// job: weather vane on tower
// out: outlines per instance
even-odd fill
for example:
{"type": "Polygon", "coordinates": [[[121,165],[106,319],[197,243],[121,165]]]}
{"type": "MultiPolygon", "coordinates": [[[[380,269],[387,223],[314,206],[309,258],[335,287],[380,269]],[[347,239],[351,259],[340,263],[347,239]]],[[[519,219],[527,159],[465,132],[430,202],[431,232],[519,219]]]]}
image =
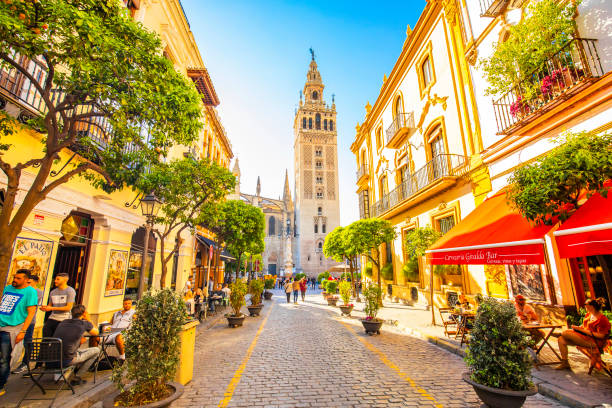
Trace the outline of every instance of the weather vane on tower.
{"type": "Polygon", "coordinates": [[[309,50],[311,54],[311,55],[313,62],[315,58],[315,54],[313,49],[312,46],[309,50]]]}

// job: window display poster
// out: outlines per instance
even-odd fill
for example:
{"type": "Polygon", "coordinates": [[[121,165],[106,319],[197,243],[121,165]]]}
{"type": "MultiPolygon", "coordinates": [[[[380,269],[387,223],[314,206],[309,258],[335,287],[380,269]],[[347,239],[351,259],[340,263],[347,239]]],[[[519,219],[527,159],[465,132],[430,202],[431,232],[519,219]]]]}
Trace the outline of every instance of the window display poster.
{"type": "Polygon", "coordinates": [[[111,296],[122,295],[124,290],[128,264],[128,251],[110,249],[110,259],[106,279],[105,292],[105,296],[111,296]]]}
{"type": "Polygon", "coordinates": [[[53,248],[53,241],[18,237],[15,242],[9,273],[6,284],[11,284],[15,272],[20,269],[29,269],[31,274],[39,276],[39,280],[35,287],[36,288],[44,291],[47,275],[49,271],[50,264],[53,248]]]}
{"type": "Polygon", "coordinates": [[[545,301],[546,299],[545,291],[542,276],[541,266],[536,264],[530,265],[507,265],[509,272],[513,295],[520,294],[531,300],[545,301]]]}

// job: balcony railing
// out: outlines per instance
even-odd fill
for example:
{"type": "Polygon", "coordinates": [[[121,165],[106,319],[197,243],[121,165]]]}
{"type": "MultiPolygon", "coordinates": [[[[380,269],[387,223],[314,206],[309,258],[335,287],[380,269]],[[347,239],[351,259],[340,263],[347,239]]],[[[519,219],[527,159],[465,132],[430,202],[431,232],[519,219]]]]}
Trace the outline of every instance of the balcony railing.
{"type": "Polygon", "coordinates": [[[396,116],[386,131],[386,145],[392,149],[400,139],[403,139],[400,134],[405,135],[412,133],[415,129],[413,111],[408,113],[401,113],[396,115],[396,116]]]}
{"type": "Polygon", "coordinates": [[[494,108],[498,129],[498,134],[505,134],[525,124],[538,115],[548,111],[580,90],[604,73],[595,44],[597,40],[576,38],[570,41],[552,56],[538,69],[521,81],[499,99],[492,102],[494,108]]]}
{"type": "Polygon", "coordinates": [[[504,12],[511,0],[479,0],[480,4],[481,12],[481,17],[490,17],[494,18],[504,12]]]}
{"type": "Polygon", "coordinates": [[[367,175],[368,175],[368,169],[367,165],[363,165],[359,167],[356,173],[356,175],[357,181],[361,180],[361,178],[367,175]]]}
{"type": "Polygon", "coordinates": [[[450,154],[443,154],[435,157],[418,170],[408,176],[408,178],[374,204],[371,210],[373,216],[378,216],[399,204],[427,187],[437,181],[445,177],[458,177],[463,175],[465,168],[466,160],[465,156],[450,154]]]}

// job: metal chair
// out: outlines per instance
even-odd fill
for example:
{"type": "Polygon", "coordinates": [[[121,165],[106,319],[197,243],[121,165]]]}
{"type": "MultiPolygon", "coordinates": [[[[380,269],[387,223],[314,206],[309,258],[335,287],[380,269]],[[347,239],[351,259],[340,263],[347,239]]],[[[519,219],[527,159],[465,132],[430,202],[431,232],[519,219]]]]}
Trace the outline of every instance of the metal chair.
{"type": "MultiPolygon", "coordinates": [[[[67,379],[65,374],[74,368],[72,366],[64,367],[63,360],[63,347],[62,340],[58,338],[36,338],[25,343],[25,361],[28,371],[29,376],[42,392],[43,394],[47,394],[44,388],[39,381],[46,374],[59,374],[63,380],[69,387],[74,395],[76,391],[67,379]],[[34,369],[30,369],[30,363],[37,363],[34,369]],[[35,377],[38,373],[38,378],[35,377]]],[[[58,391],[62,389],[63,385],[61,385],[58,391]]]]}
{"type": "Polygon", "coordinates": [[[444,329],[445,334],[448,338],[451,335],[456,334],[457,332],[458,323],[456,319],[452,314],[453,308],[439,308],[439,313],[444,329]],[[449,330],[449,328],[454,329],[455,330],[449,330]]]}
{"type": "Polygon", "coordinates": [[[612,377],[612,367],[601,358],[604,353],[605,346],[612,347],[610,344],[610,337],[606,337],[606,345],[603,347],[595,346],[589,347],[577,346],[576,348],[586,356],[590,359],[589,366],[588,375],[590,375],[594,369],[601,371],[612,377]]]}

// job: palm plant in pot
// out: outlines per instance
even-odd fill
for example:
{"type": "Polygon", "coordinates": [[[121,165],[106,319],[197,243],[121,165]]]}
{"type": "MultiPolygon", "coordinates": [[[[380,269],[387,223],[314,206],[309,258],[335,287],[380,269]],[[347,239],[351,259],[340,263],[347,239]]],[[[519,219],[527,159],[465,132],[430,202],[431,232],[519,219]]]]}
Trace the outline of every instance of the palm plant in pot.
{"type": "Polygon", "coordinates": [[[328,305],[332,306],[336,306],[337,300],[338,302],[338,297],[335,295],[337,291],[338,286],[338,282],[334,280],[328,280],[326,286],[326,290],[328,294],[327,299],[328,305]]]}
{"type": "Polygon", "coordinates": [[[470,370],[463,374],[463,379],[473,386],[480,399],[488,406],[492,408],[518,408],[522,406],[527,396],[535,394],[537,390],[530,380],[530,374],[532,365],[528,350],[529,340],[522,328],[521,322],[517,319],[515,309],[511,302],[503,301],[498,301],[492,298],[485,298],[480,302],[465,360],[470,370]]]}
{"type": "Polygon", "coordinates": [[[170,289],[165,289],[155,292],[147,292],[137,304],[136,311],[138,318],[133,320],[132,324],[125,334],[127,359],[125,364],[113,367],[112,380],[117,386],[118,390],[107,397],[103,403],[104,408],[117,407],[166,407],[183,394],[183,385],[173,382],[179,362],[181,343],[179,335],[183,325],[187,320],[186,306],[180,296],[170,289]]]}
{"type": "Polygon", "coordinates": [[[271,300],[273,295],[273,292],[269,291],[270,289],[274,289],[276,281],[274,278],[266,278],[264,282],[264,288],[265,290],[263,294],[265,300],[271,300]]]}
{"type": "Polygon", "coordinates": [[[382,290],[377,284],[371,284],[364,289],[363,292],[364,297],[366,318],[361,320],[362,323],[367,334],[380,334],[380,329],[383,323],[382,319],[377,318],[377,314],[380,308],[380,304],[379,300],[382,295],[382,290]]]}
{"type": "Polygon", "coordinates": [[[340,296],[344,304],[338,306],[341,310],[343,315],[350,316],[354,306],[350,301],[352,288],[351,289],[351,284],[347,281],[341,281],[339,284],[339,288],[340,296]]]}
{"type": "Polygon", "coordinates": [[[230,293],[230,305],[232,309],[232,313],[224,315],[228,321],[228,325],[231,327],[235,327],[242,326],[244,319],[246,316],[241,312],[241,308],[246,304],[245,299],[247,292],[247,285],[241,280],[239,279],[230,285],[231,292],[230,293]]]}
{"type": "Polygon", "coordinates": [[[262,301],[262,294],[264,290],[264,281],[257,279],[249,281],[248,291],[251,296],[250,299],[251,305],[247,306],[250,316],[259,316],[262,309],[264,305],[262,301]]]}

